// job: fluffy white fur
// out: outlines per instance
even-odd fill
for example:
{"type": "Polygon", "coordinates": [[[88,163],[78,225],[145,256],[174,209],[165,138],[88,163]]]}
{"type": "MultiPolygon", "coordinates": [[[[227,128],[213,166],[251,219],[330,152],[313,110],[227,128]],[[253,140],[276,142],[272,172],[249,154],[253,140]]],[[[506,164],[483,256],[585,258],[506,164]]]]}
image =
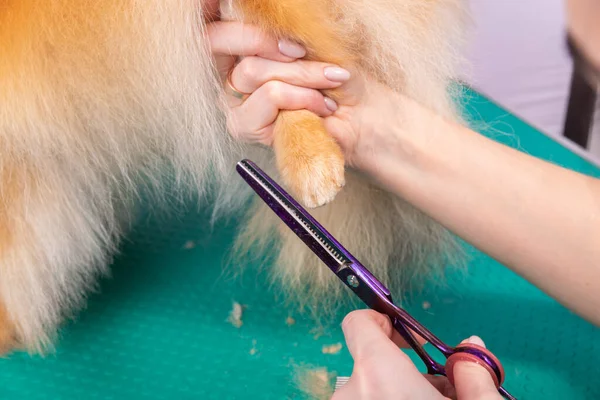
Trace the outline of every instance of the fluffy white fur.
{"type": "MultiPolygon", "coordinates": [[[[98,275],[104,273],[142,185],[150,185],[161,202],[162,181],[173,170],[181,188],[205,195],[214,189],[218,195],[215,217],[230,215],[245,207],[251,193],[233,172],[236,161],[246,156],[277,177],[271,152],[234,143],[226,132],[223,92],[203,37],[203,21],[197,0],[115,0],[103,2],[77,2],[70,0],[47,0],[44,7],[31,7],[31,0],[22,0],[23,9],[32,11],[18,30],[9,23],[0,28],[0,79],[0,186],[0,217],[4,215],[11,240],[0,246],[0,297],[17,327],[18,338],[29,351],[47,350],[61,321],[79,308],[98,275]]],[[[360,29],[373,47],[364,59],[378,70],[390,86],[405,92],[447,116],[455,115],[447,88],[455,73],[457,47],[461,42],[463,7],[459,0],[337,0],[341,5],[348,30],[360,29]],[[424,23],[420,10],[434,3],[437,12],[424,23]]],[[[453,240],[444,229],[396,198],[348,172],[346,186],[333,203],[314,211],[315,216],[387,283],[402,283],[412,276],[427,273],[453,248],[453,240]]],[[[299,240],[283,230],[278,248],[284,253],[273,268],[275,282],[282,282],[291,297],[307,287],[301,298],[319,300],[340,294],[340,285],[299,240]]],[[[271,254],[274,248],[260,247],[261,241],[277,231],[278,221],[262,206],[254,208],[239,240],[238,249],[256,248],[264,254],[271,254]]]]}

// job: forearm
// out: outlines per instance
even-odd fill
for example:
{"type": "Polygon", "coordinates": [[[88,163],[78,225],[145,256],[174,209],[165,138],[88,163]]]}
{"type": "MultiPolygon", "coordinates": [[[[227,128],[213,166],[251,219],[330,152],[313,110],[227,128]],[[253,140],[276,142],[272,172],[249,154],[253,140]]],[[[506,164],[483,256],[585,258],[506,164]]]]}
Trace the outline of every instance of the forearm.
{"type": "Polygon", "coordinates": [[[562,303],[596,324],[600,324],[600,182],[592,178],[555,166],[499,144],[465,128],[430,115],[421,131],[412,131],[414,135],[407,135],[401,126],[390,127],[396,140],[389,150],[364,162],[364,167],[390,188],[473,245],[503,263],[562,303]]]}

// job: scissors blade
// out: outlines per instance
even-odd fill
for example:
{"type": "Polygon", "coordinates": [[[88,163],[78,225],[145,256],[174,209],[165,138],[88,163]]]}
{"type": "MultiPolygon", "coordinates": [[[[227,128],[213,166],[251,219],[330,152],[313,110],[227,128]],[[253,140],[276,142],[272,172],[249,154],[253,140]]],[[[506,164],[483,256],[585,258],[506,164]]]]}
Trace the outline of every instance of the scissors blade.
{"type": "MultiPolygon", "coordinates": [[[[368,306],[375,310],[388,315],[392,320],[399,319],[398,323],[409,328],[431,343],[435,343],[447,353],[449,348],[404,310],[394,304],[390,291],[365,267],[328,232],[301,206],[271,178],[250,160],[242,160],[237,164],[236,169],[241,176],[279,217],[336,275],[351,290],[368,306]]],[[[409,343],[417,341],[407,339],[409,343]]],[[[396,327],[402,331],[406,330],[396,327]]]]}
{"type": "Polygon", "coordinates": [[[315,219],[269,176],[250,160],[241,160],[236,167],[238,172],[263,200],[279,217],[324,263],[368,305],[373,307],[376,296],[383,296],[392,301],[390,291],[376,278],[315,219]],[[346,279],[351,272],[359,279],[367,283],[369,290],[363,289],[357,290],[346,279]]]}
{"type": "Polygon", "coordinates": [[[250,160],[241,160],[236,167],[237,171],[262,199],[297,236],[334,272],[339,279],[363,301],[366,305],[375,310],[388,315],[393,321],[398,320],[395,327],[416,350],[422,353],[425,358],[429,358],[422,350],[415,339],[405,326],[416,332],[430,342],[441,343],[436,337],[405,311],[394,304],[389,290],[302,207],[271,178],[250,160]]]}
{"type": "MultiPolygon", "coordinates": [[[[425,363],[431,373],[445,374],[444,367],[433,360],[426,352],[409,330],[412,330],[432,344],[447,357],[455,351],[446,345],[404,310],[393,303],[390,291],[374,276],[320,224],[284,190],[271,178],[250,160],[241,160],[236,166],[236,170],[248,184],[293,232],[368,306],[389,316],[395,328],[405,339],[425,363]]],[[[512,399],[501,386],[500,392],[508,398],[512,399]]]]}
{"type": "Polygon", "coordinates": [[[241,160],[236,167],[237,171],[262,199],[297,236],[336,274],[347,265],[354,261],[352,256],[309,214],[290,196],[276,183],[250,160],[241,160]]]}

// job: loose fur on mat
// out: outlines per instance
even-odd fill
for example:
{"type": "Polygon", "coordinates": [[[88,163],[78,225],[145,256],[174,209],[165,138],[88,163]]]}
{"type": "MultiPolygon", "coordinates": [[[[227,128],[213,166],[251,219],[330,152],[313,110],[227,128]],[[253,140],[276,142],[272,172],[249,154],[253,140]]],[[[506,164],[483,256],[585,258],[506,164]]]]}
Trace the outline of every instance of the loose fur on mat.
{"type": "Polygon", "coordinates": [[[313,367],[302,365],[300,366],[294,366],[294,375],[293,375],[295,386],[300,392],[302,397],[308,400],[326,400],[330,399],[334,393],[334,380],[337,374],[329,371],[325,368],[313,367]]]}
{"type": "MultiPolygon", "coordinates": [[[[235,144],[226,132],[227,122],[223,90],[205,40],[202,14],[198,0],[106,0],[102,2],[65,0],[0,0],[0,247],[0,312],[0,348],[15,338],[26,350],[41,352],[50,348],[60,322],[78,310],[99,275],[107,273],[107,266],[125,229],[141,188],[151,188],[157,205],[165,202],[163,181],[173,171],[181,194],[193,193],[208,201],[207,193],[217,192],[215,218],[232,215],[245,208],[252,194],[233,172],[235,164],[243,155],[278,177],[273,151],[235,144]]],[[[331,24],[361,42],[361,65],[391,87],[404,92],[446,116],[455,116],[448,85],[454,76],[462,30],[463,8],[459,0],[333,0],[316,2],[332,6],[331,24]]],[[[333,202],[314,211],[314,216],[387,283],[398,289],[412,275],[430,275],[434,266],[441,266],[455,243],[447,231],[411,207],[360,178],[346,170],[346,185],[333,202]]],[[[274,281],[282,284],[290,298],[319,301],[340,294],[340,286],[305,247],[280,225],[270,212],[256,202],[242,228],[237,247],[243,253],[252,248],[267,256],[273,249],[262,242],[273,232],[281,254],[273,268],[274,281]]],[[[280,0],[281,9],[294,10],[295,18],[320,18],[307,9],[288,8],[304,2],[280,0]]],[[[310,40],[327,40],[314,34],[310,40]]]]}

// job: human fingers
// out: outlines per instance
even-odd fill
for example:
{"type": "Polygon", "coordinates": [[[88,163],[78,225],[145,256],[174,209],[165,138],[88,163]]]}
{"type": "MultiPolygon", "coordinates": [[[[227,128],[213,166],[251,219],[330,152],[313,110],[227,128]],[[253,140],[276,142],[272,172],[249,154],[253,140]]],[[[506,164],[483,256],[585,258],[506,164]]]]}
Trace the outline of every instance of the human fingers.
{"type": "MultiPolygon", "coordinates": [[[[388,342],[392,342],[398,347],[408,348],[409,346],[399,333],[394,329],[390,320],[387,316],[372,310],[359,310],[351,312],[347,315],[342,323],[342,328],[347,341],[348,341],[349,350],[354,357],[355,355],[359,357],[363,347],[367,346],[371,340],[373,343],[388,342]],[[352,353],[351,345],[355,349],[355,353],[352,353]],[[387,338],[384,342],[383,337],[387,338]]],[[[414,335],[421,345],[427,342],[418,336],[414,335]]]]}
{"type": "Polygon", "coordinates": [[[342,323],[342,328],[348,349],[356,363],[367,356],[377,357],[377,353],[388,353],[393,345],[391,339],[393,332],[393,328],[390,319],[386,316],[371,310],[358,310],[350,313],[345,317],[342,323]]]}
{"type": "Polygon", "coordinates": [[[211,50],[215,56],[258,56],[276,61],[287,62],[293,61],[306,55],[306,50],[300,45],[284,39],[278,41],[268,35],[257,27],[239,22],[225,22],[217,21],[206,26],[206,33],[211,50]]]}
{"type": "Polygon", "coordinates": [[[360,310],[349,313],[342,324],[347,346],[354,360],[354,371],[349,381],[341,388],[336,400],[357,399],[384,399],[401,398],[424,399],[430,400],[443,398],[440,393],[416,367],[408,356],[391,340],[394,331],[389,318],[372,310],[360,310]]]}
{"type": "Polygon", "coordinates": [[[272,136],[273,124],[281,110],[308,110],[322,117],[330,116],[336,107],[334,100],[327,99],[317,90],[300,87],[277,81],[269,81],[254,92],[240,105],[231,108],[229,127],[230,131],[234,138],[253,143],[260,143],[270,146],[272,142],[272,136]]]}
{"type": "Polygon", "coordinates": [[[442,395],[443,395],[446,400],[450,399],[455,400],[457,399],[456,392],[455,388],[450,382],[447,377],[443,376],[435,375],[424,374],[425,379],[442,395]]]}
{"type": "MultiPolygon", "coordinates": [[[[454,384],[458,400],[498,400],[502,399],[489,372],[484,368],[474,362],[464,361],[458,361],[453,365],[454,384]]],[[[484,342],[478,337],[474,336],[461,343],[470,343],[485,347],[484,342]]]]}
{"type": "Polygon", "coordinates": [[[244,58],[231,72],[229,76],[230,82],[239,92],[246,93],[252,93],[267,82],[274,80],[281,81],[292,85],[322,90],[337,88],[350,79],[350,72],[337,66],[325,63],[300,60],[290,63],[284,63],[253,56],[244,58]]]}

